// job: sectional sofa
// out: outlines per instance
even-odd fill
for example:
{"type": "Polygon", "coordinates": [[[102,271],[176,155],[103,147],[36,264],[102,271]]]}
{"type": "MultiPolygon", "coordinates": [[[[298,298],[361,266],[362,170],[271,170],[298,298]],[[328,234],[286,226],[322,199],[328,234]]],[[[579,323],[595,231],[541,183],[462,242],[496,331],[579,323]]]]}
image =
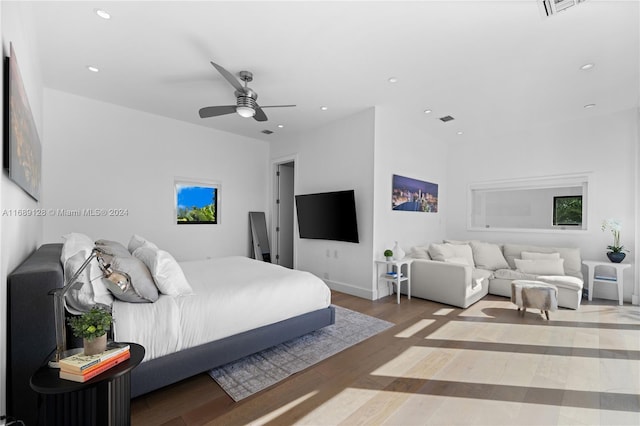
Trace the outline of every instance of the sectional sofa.
{"type": "Polygon", "coordinates": [[[414,246],[407,255],[415,260],[411,263],[411,292],[414,296],[459,307],[466,308],[489,294],[507,297],[511,297],[511,282],[516,279],[535,280],[555,285],[558,289],[558,306],[578,310],[582,298],[583,278],[581,268],[581,257],[579,248],[568,248],[510,244],[498,244],[479,241],[460,241],[446,240],[442,243],[433,243],[427,246],[414,246]]]}

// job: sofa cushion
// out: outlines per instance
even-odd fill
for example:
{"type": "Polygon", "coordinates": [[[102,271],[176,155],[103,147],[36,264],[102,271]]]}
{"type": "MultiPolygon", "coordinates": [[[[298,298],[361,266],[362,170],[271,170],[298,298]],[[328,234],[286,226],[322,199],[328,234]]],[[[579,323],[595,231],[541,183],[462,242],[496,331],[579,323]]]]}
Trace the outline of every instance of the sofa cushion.
{"type": "Polygon", "coordinates": [[[430,245],[428,250],[429,254],[433,260],[442,261],[452,258],[458,258],[462,257],[467,259],[467,264],[475,268],[472,251],[470,246],[466,244],[452,244],[448,243],[442,244],[436,244],[434,243],[430,245]]]}
{"type": "Polygon", "coordinates": [[[529,252],[523,251],[521,254],[521,259],[526,260],[553,259],[560,259],[560,255],[559,252],[549,253],[545,253],[529,252]]]}
{"type": "Polygon", "coordinates": [[[583,286],[583,281],[577,277],[569,276],[539,276],[535,279],[549,284],[552,284],[559,288],[566,288],[574,290],[580,290],[583,286]]]}
{"type": "Polygon", "coordinates": [[[514,259],[518,271],[525,273],[543,275],[564,275],[564,269],[563,267],[564,259],[540,259],[532,260],[514,259]]]}
{"type": "Polygon", "coordinates": [[[502,253],[500,246],[496,244],[473,241],[470,244],[474,260],[476,267],[492,271],[499,269],[509,268],[509,266],[502,253]]]}
{"type": "Polygon", "coordinates": [[[420,259],[424,259],[431,260],[431,257],[429,255],[428,250],[428,246],[415,246],[410,249],[408,256],[413,258],[420,259]]]}
{"type": "Polygon", "coordinates": [[[445,262],[459,264],[469,266],[468,259],[464,257],[451,257],[445,259],[445,262]]]}
{"type": "Polygon", "coordinates": [[[521,252],[551,253],[557,252],[560,254],[560,258],[564,259],[564,271],[565,275],[571,275],[582,279],[580,249],[578,248],[569,248],[547,247],[526,245],[508,244],[504,244],[503,251],[505,257],[511,269],[516,269],[514,259],[521,258],[521,252]]]}
{"type": "MultiPolygon", "coordinates": [[[[483,280],[487,280],[493,276],[493,272],[492,271],[483,269],[476,268],[472,270],[472,288],[476,288],[476,286],[481,285],[483,280]]],[[[487,283],[487,287],[488,289],[488,285],[487,283]]]]}
{"type": "Polygon", "coordinates": [[[510,269],[500,269],[493,272],[494,278],[498,279],[509,280],[536,280],[537,275],[533,274],[529,274],[514,270],[510,269]]]}

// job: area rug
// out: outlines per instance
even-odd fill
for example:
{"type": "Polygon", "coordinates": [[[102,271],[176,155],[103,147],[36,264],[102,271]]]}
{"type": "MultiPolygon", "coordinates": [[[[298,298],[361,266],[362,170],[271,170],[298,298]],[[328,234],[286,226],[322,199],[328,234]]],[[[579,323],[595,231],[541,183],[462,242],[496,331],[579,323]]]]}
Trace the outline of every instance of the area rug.
{"type": "Polygon", "coordinates": [[[395,324],[337,306],[335,306],[335,324],[323,328],[255,354],[217,368],[210,371],[210,375],[234,401],[239,401],[274,384],[327,358],[381,332],[395,324]]]}

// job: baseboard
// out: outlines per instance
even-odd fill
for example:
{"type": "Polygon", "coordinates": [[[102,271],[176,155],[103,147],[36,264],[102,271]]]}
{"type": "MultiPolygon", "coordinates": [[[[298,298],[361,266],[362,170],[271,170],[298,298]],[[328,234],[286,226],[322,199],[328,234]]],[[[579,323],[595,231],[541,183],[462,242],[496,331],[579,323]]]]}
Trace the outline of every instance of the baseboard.
{"type": "Polygon", "coordinates": [[[370,289],[364,289],[350,284],[333,281],[325,279],[323,281],[333,290],[345,293],[351,295],[369,300],[375,300],[374,296],[378,296],[370,289]]]}

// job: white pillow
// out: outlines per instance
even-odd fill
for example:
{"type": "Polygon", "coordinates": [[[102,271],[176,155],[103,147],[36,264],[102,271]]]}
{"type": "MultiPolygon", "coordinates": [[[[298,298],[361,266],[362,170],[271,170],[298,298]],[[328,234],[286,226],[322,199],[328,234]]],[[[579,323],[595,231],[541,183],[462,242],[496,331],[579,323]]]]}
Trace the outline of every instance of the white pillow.
{"type": "Polygon", "coordinates": [[[500,247],[496,244],[477,242],[473,241],[470,243],[475,264],[479,268],[494,271],[498,269],[507,269],[509,266],[504,256],[500,247]]]}
{"type": "Polygon", "coordinates": [[[466,244],[452,244],[448,243],[442,244],[434,244],[429,245],[429,254],[433,260],[444,261],[450,258],[463,258],[467,259],[467,264],[475,268],[472,251],[470,246],[466,244]]]}
{"type": "Polygon", "coordinates": [[[142,237],[140,235],[134,234],[131,238],[128,244],[127,248],[131,254],[137,249],[141,247],[147,247],[158,250],[158,246],[142,237]]]}
{"type": "Polygon", "coordinates": [[[528,274],[547,275],[564,275],[564,266],[563,268],[564,259],[538,259],[534,260],[514,259],[516,265],[517,271],[528,274]]]}
{"type": "Polygon", "coordinates": [[[521,259],[526,260],[533,260],[544,259],[549,260],[556,259],[560,259],[560,254],[557,252],[553,253],[549,253],[529,252],[525,251],[521,252],[521,259]]]}
{"type": "Polygon", "coordinates": [[[133,255],[144,263],[150,271],[158,289],[161,293],[174,296],[187,295],[193,294],[193,291],[186,278],[180,266],[170,253],[166,251],[143,246],[135,250],[133,255]]]}
{"type": "MultiPolygon", "coordinates": [[[[95,304],[100,303],[111,307],[113,301],[113,297],[100,278],[103,274],[99,267],[96,259],[93,259],[76,281],[82,282],[82,286],[76,287],[65,295],[65,302],[70,312],[77,315],[90,310],[95,304]]],[[[61,262],[63,266],[65,284],[72,277],[90,255],[94,247],[94,243],[92,239],[84,234],[78,233],[69,233],[62,237],[64,241],[61,254],[61,262]]]]}
{"type": "Polygon", "coordinates": [[[428,247],[422,246],[415,246],[410,249],[409,257],[410,257],[418,259],[425,259],[430,260],[431,258],[428,253],[428,247]]]}

